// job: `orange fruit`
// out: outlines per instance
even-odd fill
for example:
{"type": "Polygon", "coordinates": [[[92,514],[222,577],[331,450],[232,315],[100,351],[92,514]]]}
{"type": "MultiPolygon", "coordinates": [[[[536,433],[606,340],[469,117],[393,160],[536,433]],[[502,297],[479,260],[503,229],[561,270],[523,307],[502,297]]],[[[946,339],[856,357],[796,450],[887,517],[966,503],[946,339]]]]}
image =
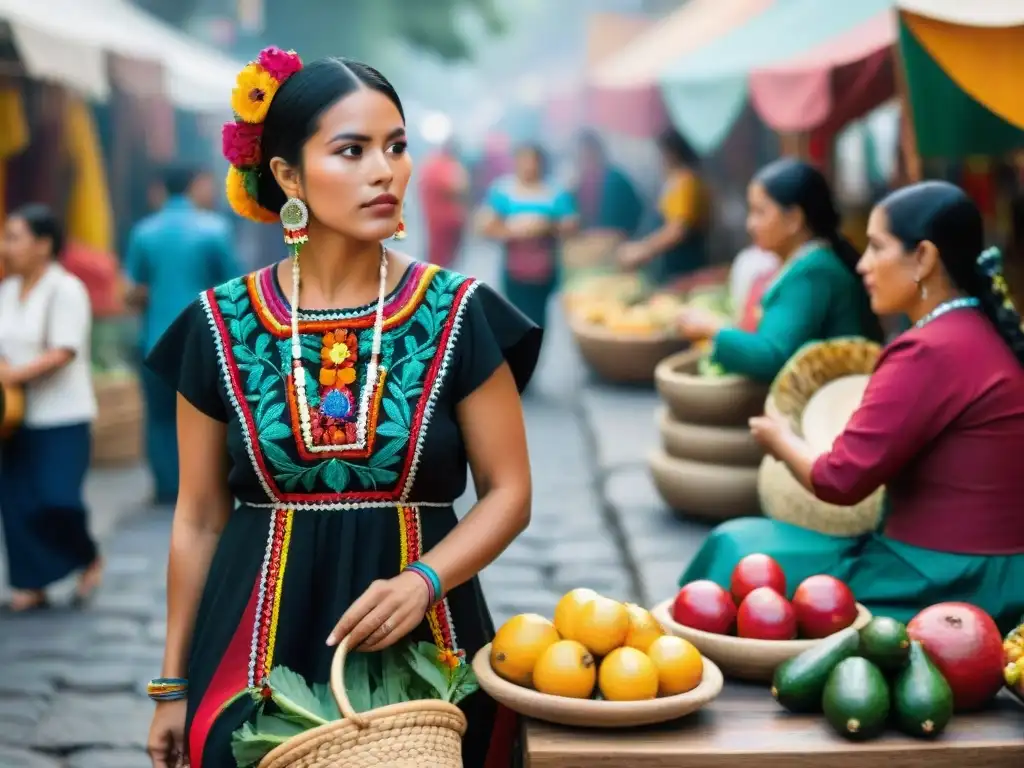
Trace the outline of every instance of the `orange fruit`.
{"type": "Polygon", "coordinates": [[[623,645],[630,628],[629,613],[623,604],[606,597],[599,596],[582,606],[573,626],[574,638],[583,644],[596,656],[604,656],[623,645]]]}
{"type": "Polygon", "coordinates": [[[540,656],[533,670],[533,683],[536,690],[547,694],[572,698],[589,698],[593,693],[597,674],[595,661],[592,655],[581,643],[570,640],[562,640],[549,646],[540,656]]]}
{"type": "Polygon", "coordinates": [[[574,635],[574,630],[576,619],[584,605],[600,596],[592,589],[580,588],[569,592],[560,599],[554,611],[554,625],[562,638],[572,640],[577,639],[574,635]]]}
{"type": "Polygon", "coordinates": [[[660,696],[671,696],[691,691],[700,684],[703,674],[703,659],[697,648],[683,638],[666,635],[654,641],[647,650],[647,654],[657,670],[660,696]]]}
{"type": "Polygon", "coordinates": [[[664,634],[662,627],[647,610],[635,604],[625,603],[629,620],[629,629],[623,645],[646,652],[652,642],[664,634]]]}
{"type": "Polygon", "coordinates": [[[651,659],[644,653],[634,648],[624,647],[613,650],[601,663],[598,675],[598,684],[603,697],[609,701],[637,701],[653,699],[657,696],[659,687],[658,673],[651,659]]]}
{"type": "Polygon", "coordinates": [[[521,614],[511,618],[498,630],[492,643],[490,658],[492,667],[497,674],[510,682],[527,687],[531,686],[534,667],[541,654],[550,646],[560,640],[559,636],[552,622],[537,614],[521,614]]]}

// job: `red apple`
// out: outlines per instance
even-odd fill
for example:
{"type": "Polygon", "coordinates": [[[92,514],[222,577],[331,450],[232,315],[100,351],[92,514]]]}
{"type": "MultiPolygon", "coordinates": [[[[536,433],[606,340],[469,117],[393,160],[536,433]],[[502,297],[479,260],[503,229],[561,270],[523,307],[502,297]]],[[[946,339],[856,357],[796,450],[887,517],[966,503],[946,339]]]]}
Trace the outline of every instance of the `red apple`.
{"type": "Polygon", "coordinates": [[[948,682],[953,692],[955,711],[969,711],[979,709],[988,703],[1003,686],[1002,671],[1004,664],[1001,634],[993,619],[981,609],[966,603],[950,602],[933,605],[923,610],[908,623],[907,628],[910,638],[921,643],[927,654],[948,682]]]}
{"type": "Polygon", "coordinates": [[[797,624],[795,612],[792,605],[781,595],[771,587],[759,587],[748,594],[739,607],[737,614],[738,637],[765,640],[793,640],[797,634],[797,624]]]}
{"type": "Polygon", "coordinates": [[[786,597],[786,580],[784,572],[778,563],[772,558],[764,554],[751,554],[741,559],[732,572],[730,590],[734,600],[739,605],[752,590],[762,587],[768,587],[774,589],[779,595],[786,597]]]}
{"type": "Polygon", "coordinates": [[[676,622],[691,628],[717,634],[730,634],[736,619],[736,607],[727,591],[716,583],[708,580],[699,580],[690,583],[681,588],[672,606],[672,616],[676,622]]]}
{"type": "Polygon", "coordinates": [[[841,581],[829,575],[815,575],[804,580],[796,589],[792,602],[796,615],[799,630],[802,637],[812,639],[823,638],[850,626],[855,622],[858,614],[855,598],[848,586],[841,581]]]}

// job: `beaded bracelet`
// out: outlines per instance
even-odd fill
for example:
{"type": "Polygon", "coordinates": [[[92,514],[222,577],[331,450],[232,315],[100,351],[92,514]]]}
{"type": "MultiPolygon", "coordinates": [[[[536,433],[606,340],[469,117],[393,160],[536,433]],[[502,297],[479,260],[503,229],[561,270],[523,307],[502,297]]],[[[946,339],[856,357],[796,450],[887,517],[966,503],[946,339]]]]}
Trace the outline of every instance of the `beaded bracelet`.
{"type": "Polygon", "coordinates": [[[430,605],[433,605],[443,597],[444,593],[440,578],[434,569],[421,561],[416,561],[407,565],[406,569],[416,573],[427,581],[430,593],[430,605]]]}
{"type": "Polygon", "coordinates": [[[147,696],[154,701],[161,702],[174,701],[186,699],[188,691],[188,683],[187,679],[181,678],[157,678],[150,681],[147,685],[147,696]]]}

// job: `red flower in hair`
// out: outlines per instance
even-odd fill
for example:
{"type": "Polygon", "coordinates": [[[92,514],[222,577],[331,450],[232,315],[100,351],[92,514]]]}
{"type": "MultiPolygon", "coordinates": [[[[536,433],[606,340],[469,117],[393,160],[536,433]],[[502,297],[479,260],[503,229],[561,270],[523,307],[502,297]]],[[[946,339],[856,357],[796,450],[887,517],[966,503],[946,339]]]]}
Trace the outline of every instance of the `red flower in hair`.
{"type": "Polygon", "coordinates": [[[262,68],[281,84],[302,68],[302,62],[299,56],[293,51],[286,51],[274,46],[265,49],[260,53],[258,62],[262,68]]]}
{"type": "Polygon", "coordinates": [[[242,122],[230,122],[224,124],[222,132],[222,149],[224,157],[234,166],[240,168],[256,166],[261,162],[261,150],[260,145],[262,133],[262,124],[254,124],[242,122]]]}

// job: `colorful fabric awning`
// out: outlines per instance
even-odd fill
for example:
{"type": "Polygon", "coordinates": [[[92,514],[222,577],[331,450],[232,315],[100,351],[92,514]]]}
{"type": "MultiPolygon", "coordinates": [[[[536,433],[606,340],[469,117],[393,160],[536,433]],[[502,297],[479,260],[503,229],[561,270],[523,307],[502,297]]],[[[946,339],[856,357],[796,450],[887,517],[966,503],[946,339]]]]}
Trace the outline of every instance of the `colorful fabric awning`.
{"type": "Polygon", "coordinates": [[[854,2],[823,2],[819,0],[780,0],[729,33],[677,59],[660,77],[662,95],[673,123],[699,152],[706,153],[715,150],[726,137],[746,104],[749,94],[750,74],[812,51],[821,44],[867,22],[892,6],[894,0],[858,0],[854,2]]]}
{"type": "Polygon", "coordinates": [[[749,87],[752,104],[765,123],[778,132],[806,132],[826,126],[838,127],[864,114],[893,96],[895,89],[892,50],[897,38],[898,25],[895,14],[888,8],[873,17],[821,43],[802,54],[751,74],[749,87]]]}
{"type": "MultiPolygon", "coordinates": [[[[902,23],[928,55],[965,93],[1010,124],[1024,129],[1024,98],[1021,94],[1021,74],[1024,70],[1024,2],[1008,2],[1004,0],[990,0],[986,3],[954,5],[943,0],[908,0],[900,3],[902,23]]],[[[909,74],[911,81],[921,76],[912,70],[909,74]]]]}
{"type": "Polygon", "coordinates": [[[696,49],[737,27],[772,4],[777,0],[688,0],[680,9],[656,23],[621,49],[596,66],[588,80],[589,119],[595,125],[633,135],[650,135],[668,122],[658,88],[658,78],[667,66],[681,55],[696,49]]]}

